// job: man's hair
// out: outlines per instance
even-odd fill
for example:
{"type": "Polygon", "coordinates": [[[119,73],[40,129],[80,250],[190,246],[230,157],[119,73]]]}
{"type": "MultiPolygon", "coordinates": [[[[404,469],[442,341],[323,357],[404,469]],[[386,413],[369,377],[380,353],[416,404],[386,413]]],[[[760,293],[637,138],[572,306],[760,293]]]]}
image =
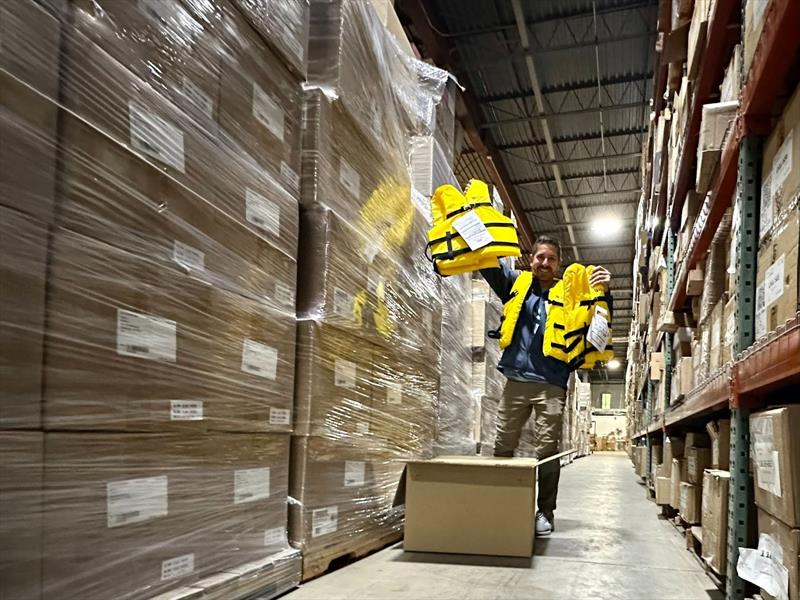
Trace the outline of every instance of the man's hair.
{"type": "Polygon", "coordinates": [[[546,235],[539,235],[534,243],[532,255],[536,253],[540,244],[546,244],[555,247],[557,251],[557,255],[560,260],[561,256],[561,246],[558,240],[550,236],[546,235]]]}

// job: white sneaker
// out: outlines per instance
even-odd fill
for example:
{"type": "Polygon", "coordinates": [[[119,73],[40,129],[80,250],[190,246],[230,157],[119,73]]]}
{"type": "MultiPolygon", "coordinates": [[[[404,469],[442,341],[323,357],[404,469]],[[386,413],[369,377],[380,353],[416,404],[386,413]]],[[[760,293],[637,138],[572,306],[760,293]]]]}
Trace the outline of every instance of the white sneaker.
{"type": "Polygon", "coordinates": [[[535,524],[535,532],[537,537],[544,537],[548,536],[552,533],[553,529],[553,524],[543,512],[539,511],[536,515],[535,524]]]}

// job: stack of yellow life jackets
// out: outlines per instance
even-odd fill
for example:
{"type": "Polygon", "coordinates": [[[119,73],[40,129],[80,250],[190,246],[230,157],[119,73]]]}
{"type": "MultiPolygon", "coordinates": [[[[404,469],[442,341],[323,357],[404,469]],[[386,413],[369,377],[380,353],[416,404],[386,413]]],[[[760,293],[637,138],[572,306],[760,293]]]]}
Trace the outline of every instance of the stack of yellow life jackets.
{"type": "Polygon", "coordinates": [[[487,184],[479,180],[471,180],[464,195],[452,185],[443,185],[436,190],[431,201],[433,225],[429,231],[427,248],[429,260],[433,262],[435,272],[443,276],[449,276],[499,266],[498,257],[520,257],[519,242],[516,229],[511,219],[503,215],[492,206],[487,184]],[[473,230],[484,228],[480,247],[471,247],[459,230],[463,231],[467,219],[472,220],[473,230]],[[475,217],[481,222],[476,223],[475,217]]]}
{"type": "MultiPolygon", "coordinates": [[[[604,348],[596,348],[589,340],[590,327],[595,316],[605,319],[609,329],[611,316],[608,305],[608,298],[602,285],[591,287],[588,282],[595,267],[573,264],[565,271],[563,279],[559,280],[549,291],[546,299],[547,315],[544,333],[543,354],[569,364],[572,369],[592,369],[596,364],[609,362],[614,355],[612,346],[608,342],[604,348]]],[[[514,282],[510,298],[504,305],[499,340],[500,348],[506,348],[511,342],[521,310],[532,286],[533,278],[531,271],[522,271],[514,282]]]]}

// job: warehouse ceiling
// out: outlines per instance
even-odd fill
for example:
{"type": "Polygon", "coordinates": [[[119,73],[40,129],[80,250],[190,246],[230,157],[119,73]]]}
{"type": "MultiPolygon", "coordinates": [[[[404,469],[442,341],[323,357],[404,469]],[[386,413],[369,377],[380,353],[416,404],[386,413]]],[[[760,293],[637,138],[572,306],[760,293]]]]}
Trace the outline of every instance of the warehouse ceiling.
{"type": "Polygon", "coordinates": [[[616,354],[624,366],[619,370],[593,374],[591,379],[623,379],[627,339],[632,313],[635,215],[641,191],[640,159],[647,133],[655,63],[657,0],[397,0],[397,7],[408,32],[422,54],[454,73],[465,88],[465,104],[474,106],[472,139],[480,138],[478,145],[466,137],[455,171],[461,181],[474,177],[499,178],[525,215],[533,235],[548,234],[561,239],[566,261],[605,265],[611,272],[615,309],[613,324],[616,354]],[[480,152],[488,152],[498,168],[491,177],[480,152]],[[621,227],[614,233],[613,220],[621,227]]]}

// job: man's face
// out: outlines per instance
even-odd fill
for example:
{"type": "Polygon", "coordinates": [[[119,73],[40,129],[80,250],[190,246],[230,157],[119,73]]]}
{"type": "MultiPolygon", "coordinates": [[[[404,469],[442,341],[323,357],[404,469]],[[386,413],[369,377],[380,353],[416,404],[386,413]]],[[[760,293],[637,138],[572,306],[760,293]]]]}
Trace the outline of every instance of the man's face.
{"type": "Polygon", "coordinates": [[[532,258],[531,269],[535,276],[541,281],[548,282],[555,278],[560,268],[560,260],[558,250],[554,245],[542,243],[537,246],[532,258]]]}

